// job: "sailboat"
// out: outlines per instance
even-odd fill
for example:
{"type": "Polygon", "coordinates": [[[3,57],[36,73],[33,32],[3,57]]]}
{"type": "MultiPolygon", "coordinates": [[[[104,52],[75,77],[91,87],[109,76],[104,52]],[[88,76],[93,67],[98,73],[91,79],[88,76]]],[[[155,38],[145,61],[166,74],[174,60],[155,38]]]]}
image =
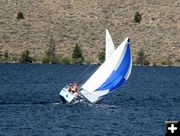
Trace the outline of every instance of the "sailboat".
{"type": "Polygon", "coordinates": [[[131,45],[130,40],[128,37],[119,45],[117,49],[114,48],[114,45],[111,37],[107,29],[106,32],[106,42],[105,46],[106,46],[105,52],[106,54],[104,63],[99,67],[83,85],[79,88],[78,93],[73,93],[69,92],[67,84],[64,88],[63,87],[59,94],[63,101],[69,103],[75,103],[81,101],[87,101],[93,103],[95,103],[103,98],[103,97],[116,90],[116,88],[121,87],[128,79],[130,75],[132,68],[132,64],[131,45]]]}

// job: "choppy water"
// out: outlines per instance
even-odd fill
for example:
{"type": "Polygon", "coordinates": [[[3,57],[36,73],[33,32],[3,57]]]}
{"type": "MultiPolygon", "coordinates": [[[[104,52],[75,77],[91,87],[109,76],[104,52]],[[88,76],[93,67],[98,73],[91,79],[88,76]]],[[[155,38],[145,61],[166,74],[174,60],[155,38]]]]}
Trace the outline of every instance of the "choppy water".
{"type": "Polygon", "coordinates": [[[87,103],[71,105],[62,104],[59,100],[58,94],[60,89],[67,83],[83,78],[81,81],[82,83],[97,67],[96,65],[92,66],[74,65],[31,65],[1,64],[0,67],[0,136],[77,136],[156,136],[164,136],[164,121],[169,120],[180,120],[180,68],[176,67],[134,67],[130,79],[124,86],[100,101],[99,103],[93,105],[87,103]]]}

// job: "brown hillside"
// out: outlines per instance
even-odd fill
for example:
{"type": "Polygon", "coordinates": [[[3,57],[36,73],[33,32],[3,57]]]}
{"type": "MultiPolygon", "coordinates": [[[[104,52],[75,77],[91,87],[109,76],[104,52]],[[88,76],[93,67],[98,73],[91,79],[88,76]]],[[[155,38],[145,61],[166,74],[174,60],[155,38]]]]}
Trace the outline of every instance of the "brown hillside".
{"type": "Polygon", "coordinates": [[[10,55],[19,56],[22,50],[29,49],[32,55],[38,57],[42,56],[47,49],[49,39],[52,34],[56,42],[57,53],[64,56],[72,55],[72,47],[74,47],[77,42],[82,48],[85,59],[89,59],[95,62],[99,53],[104,46],[105,29],[108,28],[110,32],[116,47],[128,36],[131,38],[132,44],[133,59],[135,60],[137,53],[140,48],[144,49],[151,63],[159,63],[163,60],[165,60],[169,57],[177,66],[180,61],[180,1],[176,0],[101,0],[0,0],[0,51],[3,52],[7,49],[10,55]],[[140,24],[134,22],[134,15],[137,10],[142,14],[142,20],[140,24]],[[23,12],[25,19],[21,20],[16,19],[17,14],[19,11],[23,12]]]}

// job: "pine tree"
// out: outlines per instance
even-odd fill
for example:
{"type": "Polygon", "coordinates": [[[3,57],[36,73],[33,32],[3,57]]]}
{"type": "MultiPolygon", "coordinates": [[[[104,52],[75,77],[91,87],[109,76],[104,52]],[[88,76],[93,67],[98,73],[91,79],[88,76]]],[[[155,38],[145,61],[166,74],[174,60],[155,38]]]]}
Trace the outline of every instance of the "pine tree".
{"type": "Polygon", "coordinates": [[[134,20],[136,23],[140,23],[142,18],[141,13],[140,15],[139,11],[138,11],[135,13],[134,20]]]}
{"type": "Polygon", "coordinates": [[[72,58],[82,58],[82,53],[81,48],[77,45],[79,44],[76,44],[74,50],[73,51],[72,58]]]}
{"type": "Polygon", "coordinates": [[[24,19],[24,14],[22,12],[18,12],[17,17],[15,18],[20,19],[24,19]]]}
{"type": "Polygon", "coordinates": [[[79,44],[76,44],[72,54],[72,59],[73,63],[78,64],[83,62],[84,60],[84,56],[83,58],[82,52],[80,46],[77,45],[79,44]]]}

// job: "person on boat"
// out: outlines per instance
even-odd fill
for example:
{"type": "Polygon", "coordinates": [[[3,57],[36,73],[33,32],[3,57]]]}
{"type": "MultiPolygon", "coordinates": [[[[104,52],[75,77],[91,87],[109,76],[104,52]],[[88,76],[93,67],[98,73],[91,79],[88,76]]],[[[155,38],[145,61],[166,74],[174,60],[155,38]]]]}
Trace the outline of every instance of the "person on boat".
{"type": "Polygon", "coordinates": [[[72,84],[71,82],[67,88],[69,92],[72,92],[72,84]]]}
{"type": "Polygon", "coordinates": [[[71,88],[73,93],[77,93],[79,88],[77,84],[78,83],[74,83],[72,86],[72,88],[71,88]]]}
{"type": "Polygon", "coordinates": [[[75,97],[80,100],[81,98],[82,100],[82,98],[79,93],[78,91],[79,89],[79,85],[76,83],[75,82],[72,86],[72,92],[75,97]]]}

